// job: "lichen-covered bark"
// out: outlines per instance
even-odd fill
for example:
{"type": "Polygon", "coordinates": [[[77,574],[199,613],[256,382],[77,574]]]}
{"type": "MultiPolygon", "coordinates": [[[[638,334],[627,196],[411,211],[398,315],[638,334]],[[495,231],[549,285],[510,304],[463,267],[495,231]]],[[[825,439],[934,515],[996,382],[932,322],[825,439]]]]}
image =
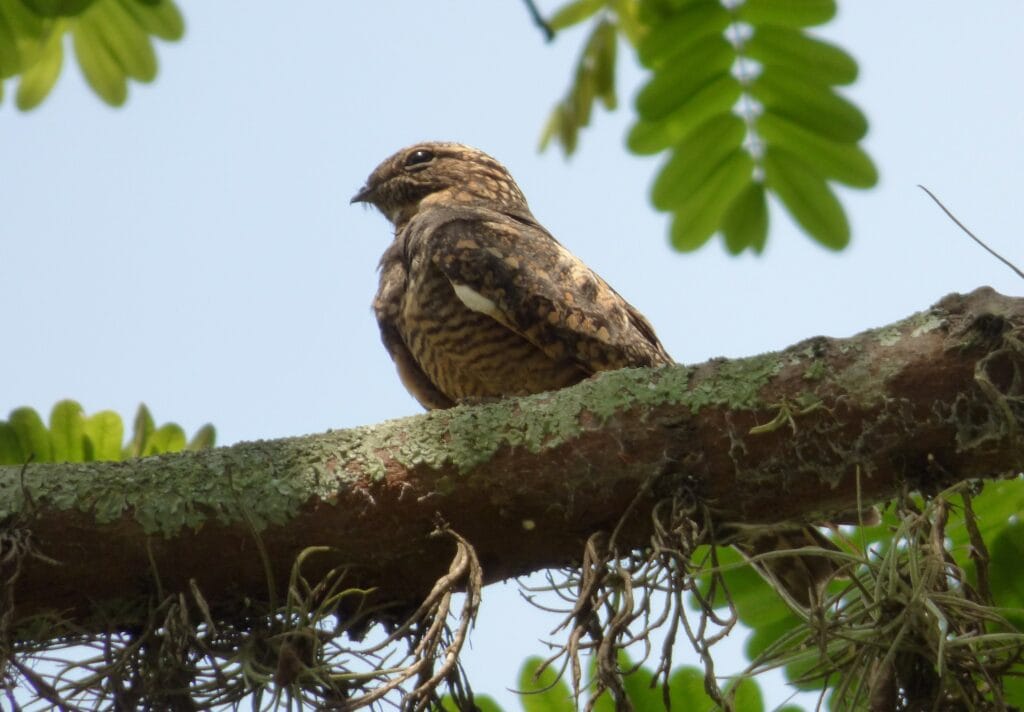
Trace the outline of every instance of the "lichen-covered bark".
{"type": "Polygon", "coordinates": [[[934,489],[958,479],[1002,476],[1022,467],[1024,301],[981,289],[968,296],[950,295],[929,310],[848,339],[813,338],[778,353],[737,360],[717,359],[698,366],[612,372],[563,391],[474,407],[461,407],[367,427],[118,463],[101,463],[0,468],[0,516],[8,528],[30,529],[36,549],[58,563],[23,557],[15,591],[15,626],[38,614],[53,613],[91,630],[130,622],[156,593],[187,589],[192,580],[213,607],[233,611],[239,599],[267,599],[267,579],[256,538],[263,544],[279,591],[298,552],[315,544],[335,547],[335,557],[318,557],[318,566],[349,565],[352,585],[375,586],[381,600],[416,600],[447,566],[453,544],[429,534],[441,518],[476,547],[488,581],[576,561],[589,534],[615,524],[644,483],[660,478],[621,535],[639,547],[649,538],[647,511],[658,496],[685,486],[709,505],[721,522],[766,523],[795,519],[816,521],[856,507],[858,495],[865,504],[890,498],[904,485],[934,489]]]}

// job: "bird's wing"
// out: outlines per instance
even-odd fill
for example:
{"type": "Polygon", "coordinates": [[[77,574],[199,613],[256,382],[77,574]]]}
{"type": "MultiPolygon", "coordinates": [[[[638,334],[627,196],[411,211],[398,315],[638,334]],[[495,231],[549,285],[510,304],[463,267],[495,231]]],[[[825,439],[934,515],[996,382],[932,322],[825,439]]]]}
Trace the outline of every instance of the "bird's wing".
{"type": "Polygon", "coordinates": [[[402,245],[397,240],[385,252],[380,261],[380,285],[372,305],[379,325],[382,340],[396,366],[403,385],[423,407],[430,409],[449,408],[455,402],[439,391],[421,368],[410,352],[397,327],[397,320],[401,306],[401,300],[407,284],[407,271],[402,259],[402,245]]]}
{"type": "Polygon", "coordinates": [[[482,208],[464,207],[427,210],[409,224],[409,249],[424,251],[423,255],[448,278],[460,300],[472,310],[485,313],[530,341],[554,360],[571,360],[590,373],[626,367],[667,365],[672,362],[647,320],[596,274],[533,221],[482,208]]]}

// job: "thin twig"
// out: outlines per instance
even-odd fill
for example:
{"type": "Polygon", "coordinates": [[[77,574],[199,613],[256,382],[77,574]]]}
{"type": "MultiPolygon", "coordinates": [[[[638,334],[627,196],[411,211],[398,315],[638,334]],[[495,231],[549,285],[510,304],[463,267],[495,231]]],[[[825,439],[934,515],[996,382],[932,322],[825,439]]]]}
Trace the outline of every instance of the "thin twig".
{"type": "Polygon", "coordinates": [[[1011,269],[1020,277],[1024,280],[1024,272],[1012,263],[990,247],[966,227],[929,189],[922,185],[918,185],[943,211],[946,215],[972,239],[979,245],[1000,261],[1011,269]]]}
{"type": "Polygon", "coordinates": [[[545,37],[545,40],[549,42],[553,40],[555,35],[554,31],[543,17],[533,0],[524,0],[530,15],[535,24],[541,29],[545,37]]]}
{"type": "Polygon", "coordinates": [[[990,559],[987,547],[978,528],[976,515],[973,510],[973,499],[969,491],[962,491],[961,496],[964,509],[963,519],[968,533],[971,547],[970,558],[974,561],[977,580],[977,588],[982,602],[986,604],[992,604],[992,599],[988,571],[988,566],[990,559]]]}

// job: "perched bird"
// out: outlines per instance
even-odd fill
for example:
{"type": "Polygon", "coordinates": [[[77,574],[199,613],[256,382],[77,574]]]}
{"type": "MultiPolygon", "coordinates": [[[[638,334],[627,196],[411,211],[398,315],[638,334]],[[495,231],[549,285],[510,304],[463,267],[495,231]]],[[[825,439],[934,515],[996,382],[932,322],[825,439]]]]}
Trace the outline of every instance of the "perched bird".
{"type": "Polygon", "coordinates": [[[605,282],[549,234],[532,215],[519,188],[505,168],[483,152],[461,144],[431,142],[403,149],[376,168],[353,201],[368,202],[380,209],[396,227],[395,240],[382,256],[380,286],[373,304],[385,346],[395,362],[404,385],[426,409],[445,408],[460,402],[525,395],[570,386],[600,371],[672,363],[648,321],[605,282]]]}
{"type": "MultiPolygon", "coordinates": [[[[407,390],[427,409],[447,408],[460,403],[524,395],[568,387],[598,372],[629,367],[657,367],[673,363],[647,319],[538,223],[515,181],[499,162],[477,149],[456,143],[425,142],[400,150],[378,166],[351,201],[373,204],[395,225],[395,238],[380,260],[380,283],[373,305],[384,343],[407,390]]],[[[834,570],[826,557],[806,555],[765,560],[758,568],[801,605],[807,606],[834,570]]],[[[790,526],[733,543],[749,557],[774,548],[833,545],[814,528],[790,526]]]]}

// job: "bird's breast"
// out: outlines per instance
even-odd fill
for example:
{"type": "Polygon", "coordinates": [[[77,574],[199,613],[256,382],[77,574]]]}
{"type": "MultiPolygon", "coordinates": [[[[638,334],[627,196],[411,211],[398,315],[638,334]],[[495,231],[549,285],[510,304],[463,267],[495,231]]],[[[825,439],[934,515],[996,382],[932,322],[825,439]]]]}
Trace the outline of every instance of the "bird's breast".
{"type": "Polygon", "coordinates": [[[562,388],[582,380],[587,374],[572,361],[555,361],[523,337],[486,314],[469,308],[456,293],[451,283],[436,269],[428,268],[410,276],[400,309],[399,330],[412,356],[435,386],[452,400],[511,397],[562,388]]]}

